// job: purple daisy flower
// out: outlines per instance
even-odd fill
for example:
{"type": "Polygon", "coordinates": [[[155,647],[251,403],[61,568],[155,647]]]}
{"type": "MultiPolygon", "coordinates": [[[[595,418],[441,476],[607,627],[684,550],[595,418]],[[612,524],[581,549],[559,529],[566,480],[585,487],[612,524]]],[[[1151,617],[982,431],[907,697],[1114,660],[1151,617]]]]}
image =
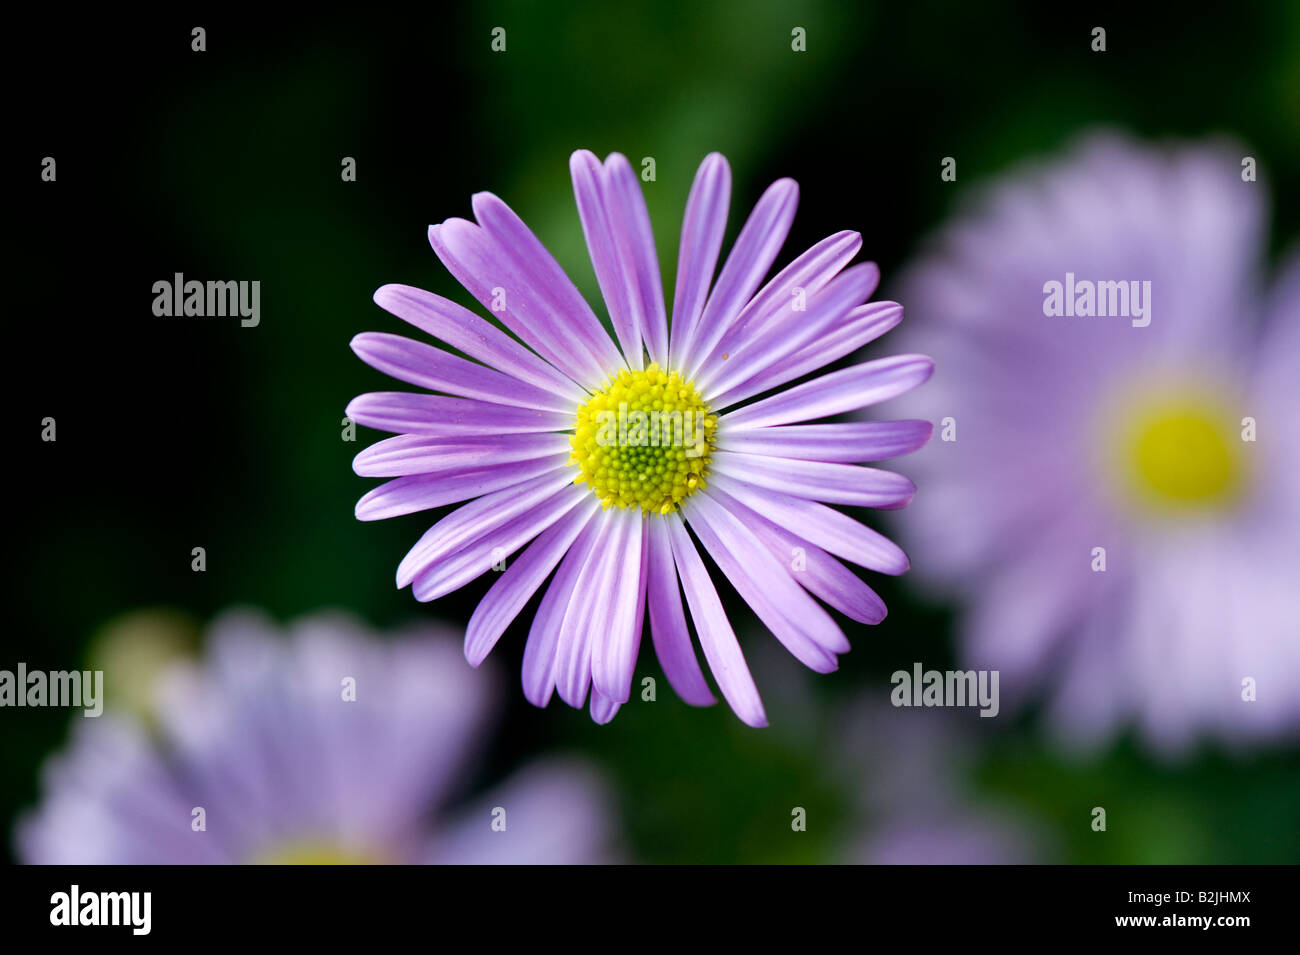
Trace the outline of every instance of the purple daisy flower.
{"type": "Polygon", "coordinates": [[[925,579],[967,604],[960,639],[966,665],[1001,669],[1004,694],[1022,699],[1045,690],[1057,727],[1079,742],[1101,741],[1126,723],[1137,723],[1147,739],[1173,749],[1208,731],[1235,738],[1262,737],[1300,727],[1300,589],[1299,411],[1294,388],[1300,368],[1300,271],[1293,267],[1268,308],[1257,283],[1264,242],[1264,185],[1243,180],[1242,150],[1225,147],[1152,148],[1104,135],[1083,142],[1059,163],[1020,170],[994,185],[982,201],[946,229],[904,282],[910,307],[921,315],[909,343],[954,357],[933,387],[903,403],[907,411],[940,421],[941,438],[916,459],[929,493],[902,523],[911,548],[924,557],[925,579]]]}
{"type": "Polygon", "coordinates": [[[379,642],[348,618],[321,614],[296,623],[286,640],[259,616],[237,611],[214,623],[206,662],[174,666],[159,682],[154,734],[127,714],[107,712],[99,719],[77,719],[69,748],[46,763],[41,804],[18,824],[15,843],[22,861],[35,864],[412,863],[583,863],[603,860],[611,835],[609,798],[593,769],[569,760],[544,760],[525,767],[475,803],[446,808],[485,730],[493,695],[485,680],[464,680],[455,639],[426,627],[389,642],[379,642]]]}
{"type": "Polygon", "coordinates": [[[893,302],[864,303],[877,286],[878,270],[871,262],[846,268],[862,244],[858,233],[837,232],[803,254],[763,285],[794,219],[798,186],[788,178],[774,183],[759,200],[714,282],[729,206],[730,171],[722,155],[710,154],[699,167],[685,210],[670,326],[651,227],[637,177],[625,157],[578,151],[570,162],[580,220],[617,344],[550,254],[513,211],[490,192],[473,196],[475,222],[454,218],[430,228],[429,242],[450,273],[512,333],[437,295],[404,286],[383,286],[374,297],[380,306],[474,360],[390,334],[358,334],[351,346],[365,362],[395,378],[443,394],[375,393],[355,398],[346,413],[359,424],[398,434],[359,453],[353,466],[359,475],[393,478],[358,501],[357,518],[370,521],[470,500],[431,527],[400,564],[396,582],[427,602],[459,588],[526,547],[490,588],[469,622],[464,651],[477,666],[554,570],[526,641],[522,681],[528,700],[544,707],[554,693],[606,723],[629,698],[646,609],[655,651],[674,690],[691,705],[714,703],[691,643],[681,593],[722,696],[749,726],[766,725],[764,710],[740,648],[690,530],[757,615],[797,659],[818,672],[832,672],[849,641],[818,599],[855,621],[874,624],[886,616],[882,600],[839,559],[891,575],[908,569],[899,547],[827,503],[896,509],[912,498],[912,482],[888,471],[858,465],[919,449],[932,431],[925,421],[806,424],[892,398],[921,384],[933,370],[929,358],[912,354],[857,364],[750,402],[853,352],[898,324],[903,309],[893,302]]]}

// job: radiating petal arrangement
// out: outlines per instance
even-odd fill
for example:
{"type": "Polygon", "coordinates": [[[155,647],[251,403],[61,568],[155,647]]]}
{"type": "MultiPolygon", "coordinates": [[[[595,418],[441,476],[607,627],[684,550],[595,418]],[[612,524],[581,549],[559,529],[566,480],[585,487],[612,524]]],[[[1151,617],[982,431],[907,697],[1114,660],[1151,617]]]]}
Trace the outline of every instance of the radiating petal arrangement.
{"type": "Polygon", "coordinates": [[[1160,148],[1112,134],[1095,134],[1057,161],[1016,169],[990,187],[982,202],[946,226],[904,279],[903,293],[913,317],[906,343],[932,352],[951,373],[901,403],[906,412],[940,421],[940,438],[915,459],[926,502],[897,520],[922,569],[918,576],[964,604],[959,645],[964,664],[1001,669],[1004,693],[1020,702],[1044,697],[1058,729],[1080,742],[1100,742],[1133,723],[1149,741],[1170,750],[1184,748],[1201,735],[1255,740],[1300,730],[1300,589],[1300,433],[1295,384],[1300,380],[1300,268],[1293,262],[1269,295],[1264,293],[1266,186],[1242,177],[1242,149],[1218,144],[1160,148]]]}
{"type": "Polygon", "coordinates": [[[592,766],[571,758],[540,759],[521,768],[477,803],[458,805],[466,772],[483,744],[494,696],[490,674],[466,680],[455,637],[445,627],[420,627],[383,642],[351,618],[329,612],[300,619],[284,635],[259,614],[234,610],[213,623],[206,659],[172,668],[159,685],[152,728],[119,711],[76,723],[70,746],[46,763],[42,801],[17,827],[15,845],[23,861],[34,864],[156,864],[589,863],[607,860],[615,838],[611,794],[592,766]]]}
{"type": "Polygon", "coordinates": [[[703,160],[686,201],[670,322],[651,225],[638,177],[625,157],[577,151],[570,163],[578,213],[613,335],[548,251],[513,211],[490,192],[472,197],[473,221],[454,218],[429,228],[429,242],[448,271],[491,313],[494,322],[426,290],[390,284],[376,292],[375,303],[459,353],[382,332],[357,335],[352,347],[363,362],[426,393],[389,392],[360,395],[347,408],[353,422],[398,435],[362,451],[353,465],[359,475],[390,478],[358,501],[357,518],[375,520],[460,504],[425,533],[398,566],[397,583],[422,601],[435,600],[504,565],[469,621],[464,652],[477,666],[548,579],[528,634],[521,679],[527,699],[542,707],[555,695],[606,723],[629,698],[647,611],[652,645],[673,688],[689,704],[714,702],[696,654],[688,618],[719,691],[744,723],[766,726],[764,708],[700,547],[791,655],[818,672],[831,672],[850,643],[823,603],[857,623],[882,621],[885,605],[845,562],[890,575],[907,570],[907,558],[893,542],[829,504],[898,509],[911,499],[915,486],[899,474],[860,465],[916,451],[931,437],[927,420],[810,424],[893,399],[927,380],[934,366],[921,354],[858,363],[778,390],[856,351],[900,323],[903,308],[892,302],[867,303],[880,278],[875,264],[849,265],[862,244],[856,232],[837,232],[796,258],[765,283],[792,225],[799,191],[792,179],[775,182],[760,198],[719,268],[730,201],[730,167],[719,153],[703,160]]]}

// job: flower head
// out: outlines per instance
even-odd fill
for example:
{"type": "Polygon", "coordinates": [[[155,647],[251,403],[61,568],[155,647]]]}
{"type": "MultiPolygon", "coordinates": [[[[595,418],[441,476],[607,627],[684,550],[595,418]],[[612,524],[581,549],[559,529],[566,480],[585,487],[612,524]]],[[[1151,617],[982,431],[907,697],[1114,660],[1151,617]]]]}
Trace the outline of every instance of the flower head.
{"type": "Polygon", "coordinates": [[[776,637],[800,660],[820,673],[834,670],[849,641],[816,597],[857,622],[878,623],[886,613],[880,598],[839,560],[893,575],[906,570],[908,560],[894,543],[826,504],[901,508],[915,490],[906,477],[858,465],[915,450],[931,435],[927,421],[805,424],[901,395],[930,376],[930,359],[914,354],[864,363],[776,390],[855,351],[899,323],[903,309],[893,302],[864,304],[879,280],[873,263],[847,267],[862,243],[856,233],[840,232],[815,245],[764,284],[790,228],[798,195],[794,181],[778,180],[761,197],[714,280],[730,203],[730,168],[718,153],[703,160],[686,204],[670,325],[648,215],[636,175],[625,157],[578,151],[570,162],[579,215],[614,334],[613,339],[551,255],[508,206],[488,192],[473,196],[474,222],[454,218],[429,229],[429,241],[448,270],[510,332],[445,299],[407,286],[385,286],[374,296],[377,304],[469,357],[387,334],[359,334],[352,347],[365,362],[401,380],[442,394],[379,393],[359,396],[347,408],[353,421],[398,434],[361,452],[353,465],[361,475],[395,478],[360,499],[356,515],[366,521],[469,501],[430,528],[398,567],[397,584],[430,601],[457,589],[523,549],[489,590],[469,622],[465,654],[476,666],[553,572],[531,627],[522,670],[525,694],[540,707],[555,693],[577,708],[590,698],[592,716],[604,723],[628,700],[647,608],[652,641],[669,681],[685,701],[713,703],[691,643],[681,593],[720,691],[743,721],[759,727],[767,722],[762,705],[695,538],[776,637]]]}
{"type": "Polygon", "coordinates": [[[23,860],[39,864],[498,862],[599,862],[610,834],[608,797],[590,768],[565,761],[540,761],[521,770],[479,804],[448,810],[464,767],[480,741],[491,696],[482,680],[466,681],[459,672],[454,644],[445,633],[423,628],[382,644],[348,618],[322,614],[296,622],[286,640],[257,615],[236,611],[214,623],[207,660],[170,669],[159,686],[155,737],[127,714],[107,712],[98,719],[76,721],[71,746],[46,764],[43,802],[19,824],[16,843],[23,860]],[[493,831],[494,808],[505,811],[505,830],[493,831]]]}
{"type": "Polygon", "coordinates": [[[946,421],[952,430],[917,458],[932,494],[900,522],[932,582],[966,602],[961,641],[968,664],[1002,670],[1004,693],[1022,700],[1042,691],[1060,728],[1081,741],[1101,739],[1135,721],[1149,739],[1172,748],[1205,731],[1256,737],[1300,724],[1300,659],[1295,638],[1300,518],[1295,391],[1300,296],[1294,276],[1267,308],[1257,282],[1264,237],[1263,185],[1241,180],[1240,150],[1207,146],[1155,149],[1110,135],[1085,140],[1058,163],[1021,170],[1000,180],[977,206],[948,225],[903,284],[915,315],[911,345],[954,355],[942,380],[904,403],[908,411],[946,421]]]}

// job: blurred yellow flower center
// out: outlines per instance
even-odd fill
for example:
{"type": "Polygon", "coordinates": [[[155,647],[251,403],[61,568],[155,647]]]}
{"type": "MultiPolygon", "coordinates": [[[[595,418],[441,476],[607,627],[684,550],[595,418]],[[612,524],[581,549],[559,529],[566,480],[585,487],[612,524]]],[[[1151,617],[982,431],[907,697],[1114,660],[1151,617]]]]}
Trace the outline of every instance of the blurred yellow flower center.
{"type": "Polygon", "coordinates": [[[1240,437],[1228,416],[1218,407],[1197,396],[1171,398],[1148,406],[1128,421],[1122,440],[1120,459],[1124,467],[1128,484],[1143,503],[1164,510],[1201,510],[1225,505],[1235,498],[1245,479],[1245,464],[1240,437]]]}
{"type": "Polygon", "coordinates": [[[362,850],[346,847],[326,841],[307,841],[285,844],[261,853],[253,860],[255,864],[270,865],[376,865],[385,862],[380,857],[362,850]]]}
{"type": "Polygon", "coordinates": [[[622,370],[591,397],[577,412],[570,463],[581,470],[574,483],[586,483],[604,506],[637,507],[649,513],[669,514],[687,497],[704,486],[710,455],[714,447],[717,422],[693,384],[674,371],[668,373],[654,363],[643,371],[622,370]]]}

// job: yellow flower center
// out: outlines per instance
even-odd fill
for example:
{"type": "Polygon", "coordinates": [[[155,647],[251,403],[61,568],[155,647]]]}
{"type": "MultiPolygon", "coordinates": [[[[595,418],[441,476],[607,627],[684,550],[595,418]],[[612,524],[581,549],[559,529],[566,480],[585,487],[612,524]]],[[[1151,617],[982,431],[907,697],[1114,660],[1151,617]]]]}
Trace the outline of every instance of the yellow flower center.
{"type": "Polygon", "coordinates": [[[637,507],[648,513],[668,514],[677,509],[686,497],[704,487],[710,455],[715,445],[717,418],[711,413],[694,385],[675,371],[667,372],[654,363],[642,371],[623,370],[593,394],[577,412],[570,463],[581,470],[574,483],[586,483],[604,506],[637,507]]]}
{"type": "Polygon", "coordinates": [[[381,864],[385,861],[379,856],[360,849],[350,848],[326,841],[304,840],[300,842],[284,844],[257,854],[253,860],[254,864],[271,865],[370,865],[381,864]]]}
{"type": "Polygon", "coordinates": [[[1229,413],[1199,394],[1171,394],[1143,404],[1139,413],[1127,416],[1119,435],[1119,462],[1122,478],[1132,495],[1144,508],[1173,514],[1223,508],[1235,500],[1245,484],[1247,468],[1240,435],[1229,413]]]}

